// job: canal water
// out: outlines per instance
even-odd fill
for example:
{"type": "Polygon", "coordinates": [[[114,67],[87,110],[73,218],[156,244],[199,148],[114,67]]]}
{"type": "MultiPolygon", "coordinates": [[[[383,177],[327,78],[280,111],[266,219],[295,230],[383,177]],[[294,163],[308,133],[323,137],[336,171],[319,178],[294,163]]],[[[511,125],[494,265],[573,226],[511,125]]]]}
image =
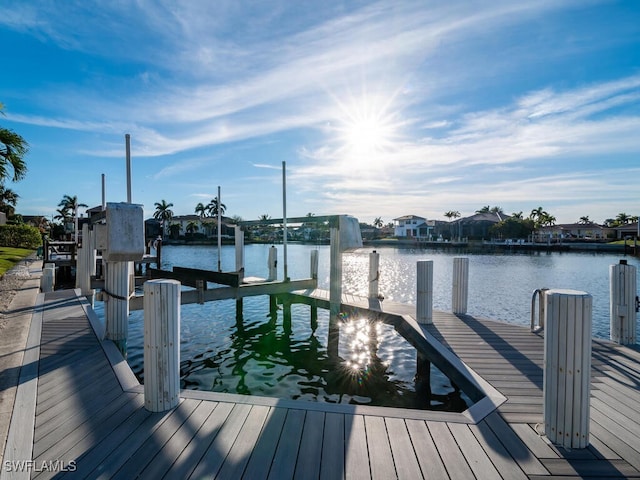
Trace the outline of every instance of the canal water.
{"type": "MultiPolygon", "coordinates": [[[[327,402],[437,409],[460,409],[460,400],[470,403],[464,394],[460,397],[444,374],[431,367],[431,397],[427,401],[416,378],[416,351],[391,326],[361,318],[344,318],[340,331],[339,359],[331,358],[327,351],[328,312],[319,309],[317,326],[310,318],[310,308],[305,305],[293,305],[291,326],[283,322],[282,311],[270,312],[268,297],[245,298],[242,314],[237,316],[235,300],[183,306],[181,310],[181,368],[182,388],[327,402]]],[[[379,292],[388,300],[415,305],[416,287],[416,261],[434,260],[434,309],[447,311],[451,309],[452,264],[455,256],[469,257],[469,315],[529,326],[532,291],[538,288],[563,288],[586,291],[593,296],[593,336],[603,338],[609,337],[609,266],[624,258],[618,255],[589,253],[539,252],[492,254],[465,254],[417,249],[377,247],[380,258],[379,292]]],[[[289,244],[287,251],[287,272],[290,279],[308,278],[311,250],[319,250],[319,288],[329,289],[329,247],[289,244]]],[[[163,251],[163,269],[179,266],[215,270],[218,264],[217,246],[164,246],[163,251]]],[[[366,296],[368,291],[369,248],[343,254],[343,292],[366,296]]],[[[143,313],[139,311],[130,313],[128,361],[138,376],[142,378],[143,313]]],[[[245,246],[245,275],[267,278],[269,245],[251,245],[245,246]]],[[[235,271],[234,246],[222,246],[222,271],[235,271]]],[[[284,265],[282,245],[278,245],[278,278],[283,279],[284,265]]],[[[627,257],[628,263],[640,268],[638,258],[627,257]]],[[[97,302],[96,311],[102,315],[102,305],[97,302]]]]}

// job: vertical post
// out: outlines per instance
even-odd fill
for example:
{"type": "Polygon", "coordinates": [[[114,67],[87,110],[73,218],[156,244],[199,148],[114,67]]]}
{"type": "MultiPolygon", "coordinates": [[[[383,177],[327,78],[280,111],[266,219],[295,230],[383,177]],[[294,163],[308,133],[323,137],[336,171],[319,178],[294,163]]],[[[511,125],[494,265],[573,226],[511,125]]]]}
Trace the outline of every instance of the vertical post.
{"type": "Polygon", "coordinates": [[[433,260],[417,261],[417,290],[416,319],[418,323],[425,324],[432,324],[433,296],[433,260]]]}
{"type": "Polygon", "coordinates": [[[114,341],[122,353],[126,353],[126,348],[128,335],[129,293],[129,262],[106,262],[105,269],[105,284],[106,304],[105,308],[106,328],[106,338],[114,341]]]}
{"type": "Polygon", "coordinates": [[[277,250],[275,246],[271,246],[269,250],[268,261],[268,272],[269,272],[268,276],[267,281],[275,281],[277,278],[277,250]]]}
{"type": "Polygon", "coordinates": [[[221,197],[221,189],[218,185],[218,189],[217,202],[218,202],[217,209],[217,239],[218,259],[217,264],[219,273],[222,271],[221,266],[221,226],[222,228],[221,221],[222,217],[221,212],[221,204],[222,206],[221,197]]]}
{"type": "Polygon", "coordinates": [[[106,208],[106,185],[105,174],[101,174],[102,194],[102,202],[101,204],[103,212],[106,208]]]}
{"type": "Polygon", "coordinates": [[[131,166],[130,143],[130,134],[125,134],[126,156],[126,167],[127,189],[127,203],[132,203],[131,177],[131,166]]]}
{"type": "Polygon", "coordinates": [[[571,290],[547,290],[543,296],[546,306],[544,349],[544,373],[543,384],[545,432],[550,441],[568,448],[585,448],[589,443],[589,415],[591,359],[592,296],[584,292],[571,290]]]}
{"type": "Polygon", "coordinates": [[[287,222],[286,199],[286,162],[282,160],[282,177],[283,199],[283,244],[284,280],[285,282],[289,280],[288,273],[287,244],[288,237],[287,230],[287,222]]]}
{"type": "Polygon", "coordinates": [[[43,271],[43,275],[41,278],[41,291],[44,293],[49,293],[54,291],[55,285],[55,263],[46,263],[43,271]]]}
{"type": "Polygon", "coordinates": [[[636,287],[637,283],[636,276],[636,266],[628,265],[626,260],[620,260],[619,264],[610,266],[610,337],[612,341],[622,345],[635,345],[637,336],[636,317],[636,287]]]}
{"type": "Polygon", "coordinates": [[[469,264],[469,258],[455,257],[453,261],[452,292],[452,312],[455,314],[467,314],[468,298],[468,286],[469,264]]]}
{"type": "Polygon", "coordinates": [[[144,392],[145,408],[152,412],[162,412],[173,408],[179,404],[180,388],[180,283],[175,280],[162,279],[146,281],[144,285],[144,370],[145,374],[144,383],[144,392]]]}
{"type": "Polygon", "coordinates": [[[342,296],[342,254],[340,248],[340,231],[338,221],[335,226],[331,226],[330,231],[330,317],[330,321],[338,318],[340,311],[342,296]]]}
{"type": "Polygon", "coordinates": [[[310,260],[310,278],[317,280],[318,278],[319,251],[316,249],[312,250],[311,249],[310,260]]]}
{"type": "Polygon", "coordinates": [[[236,225],[234,229],[235,231],[235,256],[236,272],[238,272],[240,276],[241,283],[244,276],[244,232],[240,226],[236,225]]]}
{"type": "Polygon", "coordinates": [[[77,251],[76,265],[75,288],[78,289],[78,288],[82,289],[85,283],[83,278],[86,271],[84,263],[84,248],[78,248],[77,251]]]}
{"type": "Polygon", "coordinates": [[[379,254],[375,250],[369,254],[369,293],[368,295],[370,299],[374,299],[378,298],[379,292],[379,254]]]}
{"type": "Polygon", "coordinates": [[[339,219],[335,218],[335,224],[330,227],[330,313],[328,334],[327,353],[328,357],[331,362],[337,362],[339,357],[339,318],[341,306],[342,294],[342,257],[340,241],[340,227],[339,219]]]}

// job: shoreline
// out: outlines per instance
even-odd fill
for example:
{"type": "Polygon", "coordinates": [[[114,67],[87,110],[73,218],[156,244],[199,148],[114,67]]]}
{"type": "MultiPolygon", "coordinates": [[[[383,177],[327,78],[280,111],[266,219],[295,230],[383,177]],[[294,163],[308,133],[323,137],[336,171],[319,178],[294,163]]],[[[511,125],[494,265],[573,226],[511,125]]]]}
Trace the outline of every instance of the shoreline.
{"type": "MultiPolygon", "coordinates": [[[[512,253],[521,252],[578,252],[617,253],[627,255],[636,255],[640,252],[634,252],[634,245],[627,245],[592,242],[567,242],[559,244],[527,243],[511,243],[478,241],[464,242],[451,242],[445,241],[437,242],[420,242],[409,239],[379,239],[375,240],[363,240],[363,248],[383,247],[416,248],[427,250],[455,250],[461,253],[483,253],[506,252],[512,253]]],[[[183,246],[216,246],[217,242],[213,240],[173,240],[169,239],[164,241],[162,245],[183,246]]],[[[289,240],[287,244],[312,245],[329,245],[328,241],[313,242],[307,241],[289,240]]],[[[246,245],[252,244],[281,245],[283,242],[251,241],[246,241],[246,245]]],[[[223,240],[222,244],[226,246],[234,245],[233,241],[223,240]]]]}

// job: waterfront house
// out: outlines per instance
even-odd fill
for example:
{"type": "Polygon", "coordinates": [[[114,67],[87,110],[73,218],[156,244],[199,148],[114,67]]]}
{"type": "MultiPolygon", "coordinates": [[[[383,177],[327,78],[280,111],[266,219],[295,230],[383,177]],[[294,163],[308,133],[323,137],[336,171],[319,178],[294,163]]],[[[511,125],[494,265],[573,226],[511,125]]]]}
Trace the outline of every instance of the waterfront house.
{"type": "Polygon", "coordinates": [[[584,223],[560,224],[540,227],[535,233],[535,241],[542,242],[550,240],[554,241],[599,241],[607,239],[613,233],[613,229],[594,223],[584,223]]]}
{"type": "Polygon", "coordinates": [[[460,238],[477,239],[486,239],[490,238],[489,229],[496,224],[509,218],[509,216],[501,212],[483,212],[481,213],[477,213],[468,217],[458,219],[454,223],[458,225],[453,230],[458,230],[460,238]]]}
{"type": "Polygon", "coordinates": [[[420,228],[426,222],[426,218],[415,215],[406,215],[392,220],[394,223],[394,236],[399,237],[420,237],[420,228]]]}

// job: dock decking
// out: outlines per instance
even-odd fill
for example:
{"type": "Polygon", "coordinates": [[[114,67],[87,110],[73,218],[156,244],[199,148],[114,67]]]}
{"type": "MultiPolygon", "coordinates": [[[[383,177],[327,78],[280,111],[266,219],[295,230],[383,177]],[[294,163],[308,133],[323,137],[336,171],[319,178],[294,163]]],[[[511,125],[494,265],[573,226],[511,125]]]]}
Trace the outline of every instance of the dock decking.
{"type": "MultiPolygon", "coordinates": [[[[456,478],[503,479],[594,477],[601,478],[640,477],[640,352],[599,340],[593,340],[590,439],[589,448],[571,451],[551,445],[542,434],[542,386],[543,338],[520,326],[434,311],[434,324],[425,328],[505,396],[508,400],[478,423],[458,422],[455,414],[390,410],[387,416],[384,409],[261,398],[196,391],[183,391],[183,401],[173,411],[152,414],[144,409],[142,389],[111,341],[100,341],[95,315],[71,289],[40,295],[34,312],[0,478],[194,478],[251,479],[318,478],[329,479],[456,478]]],[[[385,304],[385,309],[414,310],[411,306],[385,304]]],[[[345,304],[360,304],[364,300],[345,296],[345,304]]]]}

